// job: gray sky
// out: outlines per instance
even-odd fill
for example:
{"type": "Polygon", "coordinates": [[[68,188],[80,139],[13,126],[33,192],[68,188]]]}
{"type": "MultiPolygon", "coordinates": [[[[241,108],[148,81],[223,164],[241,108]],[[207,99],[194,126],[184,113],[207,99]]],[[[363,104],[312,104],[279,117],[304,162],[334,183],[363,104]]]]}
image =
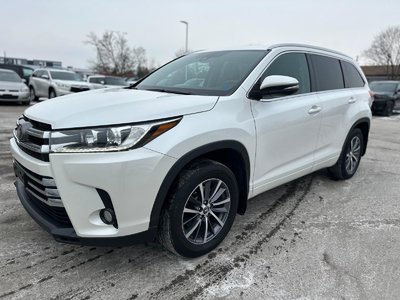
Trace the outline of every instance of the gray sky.
{"type": "Polygon", "coordinates": [[[84,43],[87,34],[92,31],[99,35],[106,30],[114,30],[126,32],[131,46],[141,46],[146,49],[148,58],[161,64],[173,58],[176,51],[184,47],[185,37],[185,26],[178,21],[185,20],[189,22],[189,48],[193,50],[252,44],[267,44],[285,42],[299,42],[323,46],[344,52],[355,58],[369,46],[374,36],[388,26],[400,25],[400,0],[263,0],[197,0],[145,0],[139,1],[129,0],[2,0],[1,5],[1,17],[0,52],[7,51],[7,56],[14,57],[61,60],[64,66],[87,67],[89,59],[94,58],[94,50],[84,43]]]}

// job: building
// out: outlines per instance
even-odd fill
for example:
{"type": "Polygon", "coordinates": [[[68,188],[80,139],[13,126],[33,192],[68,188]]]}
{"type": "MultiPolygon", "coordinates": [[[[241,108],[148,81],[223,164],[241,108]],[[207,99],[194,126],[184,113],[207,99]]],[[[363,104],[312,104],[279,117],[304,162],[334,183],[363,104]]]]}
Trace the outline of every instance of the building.
{"type": "Polygon", "coordinates": [[[14,64],[32,66],[42,67],[57,68],[62,68],[62,62],[60,61],[41,60],[37,59],[16,58],[10,57],[6,57],[2,56],[4,57],[0,57],[0,63],[3,64],[14,64]]]}
{"type": "MultiPolygon", "coordinates": [[[[370,82],[375,81],[390,80],[394,80],[394,79],[391,73],[391,67],[389,66],[380,66],[376,65],[378,66],[360,66],[363,71],[369,83],[370,82]]],[[[399,76],[397,76],[397,79],[400,79],[399,76]]]]}

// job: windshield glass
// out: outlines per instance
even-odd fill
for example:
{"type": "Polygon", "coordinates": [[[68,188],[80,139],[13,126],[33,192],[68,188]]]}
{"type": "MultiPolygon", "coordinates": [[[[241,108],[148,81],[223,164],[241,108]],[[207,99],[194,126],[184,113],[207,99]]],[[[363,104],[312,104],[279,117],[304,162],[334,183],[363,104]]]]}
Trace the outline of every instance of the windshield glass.
{"type": "Polygon", "coordinates": [[[395,92],[396,86],[397,88],[397,83],[393,82],[373,82],[369,85],[371,89],[371,90],[375,92],[389,92],[391,93],[395,92]]]}
{"type": "Polygon", "coordinates": [[[55,71],[50,71],[52,79],[61,80],[79,81],[80,81],[80,77],[75,73],[71,72],[55,71]]]}
{"type": "Polygon", "coordinates": [[[105,84],[110,85],[124,86],[128,86],[129,85],[126,81],[121,78],[117,77],[105,77],[105,84]]]}
{"type": "Polygon", "coordinates": [[[236,51],[219,51],[198,53],[194,53],[174,60],[150,75],[134,87],[143,90],[157,90],[166,92],[202,95],[211,95],[220,96],[229,95],[233,93],[261,60],[266,55],[267,51],[261,50],[240,50],[236,51]]]}
{"type": "Polygon", "coordinates": [[[17,73],[13,72],[5,71],[0,71],[0,81],[15,82],[21,82],[21,78],[19,77],[17,73]]]}

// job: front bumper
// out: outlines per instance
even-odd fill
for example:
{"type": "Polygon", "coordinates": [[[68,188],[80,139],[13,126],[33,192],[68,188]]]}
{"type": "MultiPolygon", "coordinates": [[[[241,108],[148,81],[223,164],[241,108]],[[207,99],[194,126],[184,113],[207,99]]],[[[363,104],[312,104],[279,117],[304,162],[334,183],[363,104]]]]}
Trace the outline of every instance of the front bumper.
{"type": "Polygon", "coordinates": [[[34,158],[19,149],[14,139],[10,139],[11,151],[15,160],[26,169],[42,176],[54,178],[63,205],[73,227],[61,227],[47,215],[42,213],[29,198],[28,194],[22,181],[17,180],[16,185],[18,195],[22,204],[35,221],[55,237],[58,241],[88,245],[124,245],[154,239],[156,228],[149,227],[152,208],[163,179],[176,160],[172,158],[145,148],[141,148],[129,151],[111,153],[63,154],[50,154],[50,162],[45,162],[34,158]],[[118,228],[103,223],[98,214],[105,206],[96,189],[102,189],[108,193],[112,202],[118,224],[118,228]]]}
{"type": "Polygon", "coordinates": [[[13,102],[28,101],[29,99],[29,91],[25,92],[0,92],[0,101],[9,102],[13,102]]]}
{"type": "Polygon", "coordinates": [[[379,100],[375,99],[372,105],[371,110],[376,112],[377,111],[384,111],[386,107],[387,103],[390,100],[379,100]]]}

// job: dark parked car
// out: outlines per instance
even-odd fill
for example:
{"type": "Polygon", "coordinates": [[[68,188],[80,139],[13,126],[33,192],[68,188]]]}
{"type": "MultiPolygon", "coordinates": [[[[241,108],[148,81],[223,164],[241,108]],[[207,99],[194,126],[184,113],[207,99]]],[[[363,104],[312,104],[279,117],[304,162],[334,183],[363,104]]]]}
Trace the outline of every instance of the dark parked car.
{"type": "Polygon", "coordinates": [[[34,69],[26,66],[21,65],[5,64],[0,64],[0,68],[2,69],[6,69],[11,70],[15,72],[23,79],[24,79],[26,84],[30,83],[29,82],[29,79],[32,74],[34,71],[34,69]]]}
{"type": "Polygon", "coordinates": [[[400,81],[376,81],[369,84],[370,89],[374,92],[374,100],[373,104],[371,108],[373,113],[381,113],[387,116],[392,115],[394,109],[400,109],[400,81]]]}

